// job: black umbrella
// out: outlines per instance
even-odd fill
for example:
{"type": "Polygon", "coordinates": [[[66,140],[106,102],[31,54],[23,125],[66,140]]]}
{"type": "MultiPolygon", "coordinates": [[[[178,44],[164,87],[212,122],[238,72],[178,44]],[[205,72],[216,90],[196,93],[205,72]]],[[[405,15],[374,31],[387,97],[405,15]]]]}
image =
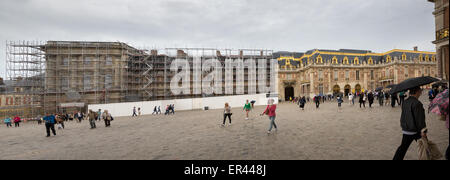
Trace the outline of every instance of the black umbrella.
{"type": "Polygon", "coordinates": [[[435,83],[431,86],[434,87],[447,86],[447,82],[445,81],[440,81],[435,83]]]}
{"type": "Polygon", "coordinates": [[[395,84],[390,84],[392,85],[389,85],[385,88],[393,88],[397,85],[395,84]]]}
{"type": "Polygon", "coordinates": [[[393,88],[391,89],[389,93],[392,94],[404,91],[406,91],[413,88],[429,84],[440,80],[429,76],[424,76],[426,77],[420,77],[408,79],[400,83],[393,88]]]}
{"type": "Polygon", "coordinates": [[[376,91],[380,91],[384,89],[383,87],[379,87],[374,90],[376,91]]]}

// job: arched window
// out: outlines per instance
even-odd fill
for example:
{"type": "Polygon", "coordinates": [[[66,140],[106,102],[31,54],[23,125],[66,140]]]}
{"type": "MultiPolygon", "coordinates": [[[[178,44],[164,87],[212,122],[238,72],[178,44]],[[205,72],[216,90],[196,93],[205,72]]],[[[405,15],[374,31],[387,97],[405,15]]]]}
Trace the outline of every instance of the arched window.
{"type": "Polygon", "coordinates": [[[407,59],[406,53],[403,53],[402,56],[402,60],[404,61],[408,60],[407,59]]]}
{"type": "Polygon", "coordinates": [[[419,61],[422,62],[423,60],[423,55],[421,53],[419,56],[419,61]]]}
{"type": "Polygon", "coordinates": [[[347,56],[345,56],[343,60],[343,64],[349,64],[349,60],[347,56]]]}
{"type": "Polygon", "coordinates": [[[354,64],[355,64],[359,65],[360,63],[359,64],[359,59],[360,58],[356,57],[354,59],[354,64]]]}
{"type": "Polygon", "coordinates": [[[425,57],[425,61],[429,62],[430,60],[429,55],[426,55],[425,57]]]}
{"type": "Polygon", "coordinates": [[[435,62],[436,62],[436,56],[434,54],[432,57],[432,61],[435,62]]]}
{"type": "Polygon", "coordinates": [[[334,64],[338,64],[338,60],[336,56],[335,55],[332,59],[332,63],[334,64]]]}
{"type": "Polygon", "coordinates": [[[386,63],[390,63],[392,61],[392,57],[389,55],[387,55],[386,62],[386,63]]]}
{"type": "Polygon", "coordinates": [[[316,59],[316,63],[323,63],[323,59],[319,54],[316,59]]]}
{"type": "Polygon", "coordinates": [[[371,56],[368,60],[368,64],[372,65],[373,63],[373,58],[371,56]]]}

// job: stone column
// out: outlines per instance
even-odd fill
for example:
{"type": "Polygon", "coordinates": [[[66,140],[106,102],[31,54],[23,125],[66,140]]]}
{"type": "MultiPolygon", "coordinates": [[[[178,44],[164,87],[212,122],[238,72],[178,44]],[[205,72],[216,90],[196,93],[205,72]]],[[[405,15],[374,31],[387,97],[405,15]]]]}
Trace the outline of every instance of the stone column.
{"type": "Polygon", "coordinates": [[[314,89],[314,84],[315,86],[314,79],[314,73],[310,73],[310,97],[313,97],[315,92],[314,89]]]}
{"type": "Polygon", "coordinates": [[[364,73],[363,78],[364,78],[363,83],[363,88],[366,92],[368,89],[368,81],[367,83],[368,79],[367,80],[368,77],[367,72],[363,71],[363,75],[364,73]]]}

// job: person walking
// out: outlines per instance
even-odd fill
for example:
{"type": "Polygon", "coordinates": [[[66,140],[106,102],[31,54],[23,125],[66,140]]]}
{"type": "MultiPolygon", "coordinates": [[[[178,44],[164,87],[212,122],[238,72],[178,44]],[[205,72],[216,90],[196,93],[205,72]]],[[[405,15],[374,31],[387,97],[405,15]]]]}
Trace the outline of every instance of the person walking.
{"type": "Polygon", "coordinates": [[[343,104],[343,100],[341,96],[339,94],[337,97],[338,106],[340,109],[342,102],[343,104]]]}
{"type": "Polygon", "coordinates": [[[299,104],[300,108],[302,108],[303,111],[305,107],[306,99],[304,95],[299,101],[300,106],[299,104]]]}
{"type": "Polygon", "coordinates": [[[425,111],[422,103],[418,100],[422,93],[422,89],[420,87],[416,87],[409,90],[410,94],[409,98],[405,100],[404,104],[402,106],[402,111],[401,116],[400,123],[402,130],[403,135],[401,144],[398,148],[394,156],[393,160],[403,160],[407,152],[412,141],[416,141],[421,138],[426,136],[426,132],[421,132],[422,129],[426,128],[425,115],[425,111]]]}
{"type": "Polygon", "coordinates": [[[97,116],[100,120],[101,116],[95,112],[91,110],[89,110],[88,116],[90,124],[90,129],[95,129],[96,127],[96,122],[95,124],[96,118],[97,116]]]}
{"type": "Polygon", "coordinates": [[[384,95],[385,93],[385,105],[388,106],[389,102],[390,96],[389,92],[385,92],[384,95]]]}
{"type": "Polygon", "coordinates": [[[55,115],[55,119],[57,124],[58,124],[58,129],[64,129],[65,128],[64,125],[64,120],[62,115],[55,115]]]}
{"type": "Polygon", "coordinates": [[[175,110],[174,105],[175,104],[172,104],[171,107],[171,112],[174,116],[175,112],[174,108],[175,110]]]}
{"type": "Polygon", "coordinates": [[[273,127],[275,128],[275,131],[277,131],[277,126],[275,122],[276,114],[276,107],[278,107],[274,104],[274,100],[273,99],[269,99],[268,101],[268,105],[264,111],[261,115],[267,115],[269,117],[270,123],[269,128],[267,132],[269,134],[270,134],[273,127]]]}
{"type": "Polygon", "coordinates": [[[315,95],[313,99],[316,105],[316,109],[318,109],[320,105],[320,96],[316,95],[316,97],[315,95]]]}
{"type": "Polygon", "coordinates": [[[405,91],[404,93],[403,91],[399,93],[399,99],[400,99],[399,103],[400,107],[404,101],[404,100],[406,96],[405,91]]]}
{"type": "Polygon", "coordinates": [[[157,110],[157,106],[155,106],[153,111],[152,115],[156,113],[157,114],[158,113],[157,110]]]}
{"type": "Polygon", "coordinates": [[[354,105],[354,101],[353,97],[354,97],[352,93],[349,93],[348,97],[349,99],[349,103],[350,105],[354,105]]]}
{"type": "Polygon", "coordinates": [[[98,109],[97,113],[96,114],[96,120],[101,121],[101,116],[102,112],[101,109],[98,109]]]}
{"type": "Polygon", "coordinates": [[[138,116],[141,116],[141,108],[139,106],[138,111],[138,116]]]}
{"type": "Polygon", "coordinates": [[[396,102],[399,103],[398,100],[398,98],[397,93],[393,93],[395,94],[392,94],[391,99],[391,105],[393,109],[396,105],[396,102]]]}
{"type": "Polygon", "coordinates": [[[167,105],[166,108],[165,115],[169,115],[170,109],[170,105],[167,105]]]}
{"type": "Polygon", "coordinates": [[[12,119],[10,117],[6,117],[4,120],[5,125],[6,123],[7,128],[12,127],[11,122],[12,119]]]}
{"type": "Polygon", "coordinates": [[[230,126],[231,124],[231,117],[232,113],[231,112],[231,108],[228,103],[225,103],[224,116],[223,122],[222,126],[225,126],[226,120],[227,116],[228,117],[230,126]]]}
{"type": "Polygon", "coordinates": [[[136,106],[135,108],[134,106],[133,111],[132,117],[137,116],[136,110],[136,106]]]}
{"type": "Polygon", "coordinates": [[[382,106],[384,105],[384,95],[383,91],[381,91],[378,93],[378,97],[379,105],[382,106]]]}
{"type": "Polygon", "coordinates": [[[56,132],[54,126],[56,122],[55,120],[55,116],[51,114],[50,114],[46,113],[48,114],[42,119],[45,121],[45,124],[47,135],[46,137],[50,137],[50,129],[53,133],[55,137],[56,136],[56,132]]]}
{"type": "Polygon", "coordinates": [[[75,114],[75,118],[78,119],[78,123],[81,123],[82,119],[84,118],[82,113],[79,111],[75,114]]]}
{"type": "Polygon", "coordinates": [[[360,105],[359,103],[360,107],[361,109],[363,104],[364,108],[365,108],[365,105],[366,97],[364,93],[360,93],[359,96],[359,101],[360,105]]]}
{"type": "Polygon", "coordinates": [[[156,114],[158,114],[158,113],[161,114],[162,114],[160,106],[158,106],[157,112],[156,114]]]}
{"type": "Polygon", "coordinates": [[[371,108],[374,101],[374,94],[370,91],[368,94],[369,108],[371,108]]]}
{"type": "Polygon", "coordinates": [[[13,120],[14,120],[15,127],[20,127],[21,118],[19,116],[15,116],[13,120]]]}
{"type": "Polygon", "coordinates": [[[111,123],[110,123],[113,119],[113,118],[109,112],[107,111],[109,110],[105,110],[102,116],[104,121],[105,121],[105,127],[110,127],[111,125],[111,123]]]}
{"type": "Polygon", "coordinates": [[[244,119],[248,120],[249,118],[249,113],[251,110],[251,103],[249,103],[249,99],[248,101],[247,99],[243,109],[244,110],[246,114],[246,118],[244,119]]]}

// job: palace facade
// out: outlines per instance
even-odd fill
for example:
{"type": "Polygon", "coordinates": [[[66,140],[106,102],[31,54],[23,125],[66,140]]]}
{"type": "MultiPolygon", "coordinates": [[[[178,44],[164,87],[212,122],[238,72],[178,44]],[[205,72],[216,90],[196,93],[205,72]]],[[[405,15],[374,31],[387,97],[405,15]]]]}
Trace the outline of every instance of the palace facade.
{"type": "Polygon", "coordinates": [[[343,93],[345,95],[356,92],[361,92],[367,90],[373,90],[380,86],[385,87],[391,84],[396,84],[409,78],[424,76],[430,76],[437,77],[438,73],[436,59],[436,54],[432,52],[418,51],[416,46],[413,50],[404,50],[396,49],[383,53],[376,53],[366,50],[354,50],[350,49],[330,50],[324,50],[316,49],[308,51],[305,53],[297,53],[292,56],[285,56],[289,53],[279,53],[277,58],[279,63],[278,79],[278,86],[279,98],[282,100],[302,96],[311,97],[322,94],[322,95],[343,93]]]}

